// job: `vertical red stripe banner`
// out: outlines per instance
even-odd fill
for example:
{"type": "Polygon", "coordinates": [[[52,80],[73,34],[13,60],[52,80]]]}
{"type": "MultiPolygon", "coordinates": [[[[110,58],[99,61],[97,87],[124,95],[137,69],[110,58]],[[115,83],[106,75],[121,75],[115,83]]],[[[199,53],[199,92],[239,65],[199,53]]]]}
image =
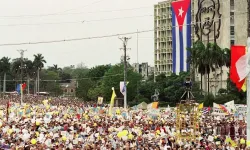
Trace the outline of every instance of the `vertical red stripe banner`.
{"type": "Polygon", "coordinates": [[[236,67],[236,63],[240,57],[241,57],[246,54],[246,47],[244,46],[239,46],[233,45],[235,46],[231,46],[231,59],[230,74],[230,78],[233,83],[235,83],[238,89],[241,90],[241,88],[243,85],[245,81],[245,79],[240,82],[239,81],[240,78],[239,78],[236,67]]]}

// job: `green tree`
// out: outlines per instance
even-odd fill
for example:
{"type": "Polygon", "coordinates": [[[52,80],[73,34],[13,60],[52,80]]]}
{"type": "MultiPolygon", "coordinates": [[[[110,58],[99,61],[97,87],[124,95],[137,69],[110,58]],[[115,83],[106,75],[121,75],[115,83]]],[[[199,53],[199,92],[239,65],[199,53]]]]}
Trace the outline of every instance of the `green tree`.
{"type": "Polygon", "coordinates": [[[101,80],[99,79],[105,75],[105,73],[112,67],[109,65],[101,65],[94,67],[89,70],[87,74],[87,76],[91,78],[91,80],[96,81],[101,80]]]}
{"type": "Polygon", "coordinates": [[[38,85],[38,91],[36,92],[41,92],[39,91],[40,85],[39,86],[40,81],[40,77],[39,77],[41,69],[43,68],[45,63],[46,63],[46,59],[45,61],[44,56],[41,55],[43,54],[36,54],[38,55],[34,55],[34,59],[33,64],[36,70],[37,70],[37,75],[36,73],[37,77],[37,82],[38,80],[37,85],[38,83],[37,87],[38,85]]]}
{"type": "MultiPolygon", "coordinates": [[[[0,63],[0,73],[3,74],[4,78],[3,92],[6,92],[6,76],[8,72],[9,74],[11,66],[10,62],[10,58],[6,57],[2,57],[4,58],[1,58],[0,63]]],[[[0,76],[1,78],[1,74],[0,76]]]]}
{"type": "Polygon", "coordinates": [[[201,42],[203,41],[196,41],[193,45],[193,47],[191,48],[187,48],[187,49],[190,53],[190,55],[188,59],[186,60],[191,64],[192,68],[192,77],[194,82],[195,80],[195,72],[196,68],[199,74],[200,72],[201,80],[201,89],[202,91],[203,83],[203,76],[205,73],[205,69],[204,69],[205,67],[203,63],[202,64],[202,59],[200,59],[201,52],[204,51],[205,51],[205,45],[201,42]]]}
{"type": "Polygon", "coordinates": [[[201,75],[201,89],[202,87],[202,76],[205,75],[204,78],[205,87],[204,91],[207,92],[209,92],[209,78],[210,80],[209,75],[211,71],[215,71],[215,69],[221,68],[224,66],[228,66],[230,60],[229,59],[229,53],[228,49],[222,49],[215,43],[207,43],[206,47],[202,42],[203,41],[196,41],[193,45],[193,47],[187,49],[190,53],[191,54],[189,58],[188,57],[188,61],[192,66],[192,74],[194,74],[195,70],[196,67],[201,75]]]}
{"type": "MultiPolygon", "coordinates": [[[[119,64],[112,66],[105,74],[105,76],[102,81],[103,95],[105,99],[110,99],[112,93],[111,88],[114,87],[117,95],[117,97],[123,98],[123,96],[120,92],[120,81],[123,81],[123,68],[124,68],[123,64],[119,64]]],[[[137,94],[137,83],[141,81],[142,78],[140,74],[136,73],[131,66],[128,66],[127,73],[127,80],[129,83],[127,86],[127,96],[128,104],[131,100],[132,102],[137,94]]]]}
{"type": "MultiPolygon", "coordinates": [[[[140,96],[138,98],[138,102],[140,98],[147,98],[149,101],[150,102],[152,101],[151,96],[154,94],[155,90],[155,89],[159,89],[160,87],[158,86],[160,85],[155,82],[150,80],[149,81],[141,82],[139,86],[139,92],[140,96]]],[[[162,91],[158,91],[161,93],[162,93],[162,91]]]]}
{"type": "Polygon", "coordinates": [[[103,89],[101,83],[102,85],[102,79],[105,74],[111,67],[111,65],[101,65],[94,67],[88,70],[90,71],[87,73],[87,77],[90,78],[93,84],[91,88],[89,90],[87,95],[89,99],[94,100],[96,100],[98,96],[102,96],[103,94],[103,89]]]}
{"type": "Polygon", "coordinates": [[[35,68],[39,70],[41,70],[44,66],[44,65],[46,62],[46,60],[45,60],[43,55],[41,54],[36,54],[35,56],[34,54],[34,59],[33,63],[35,68]]]}
{"type": "Polygon", "coordinates": [[[86,101],[90,100],[88,96],[88,91],[92,88],[94,84],[92,83],[94,82],[87,78],[85,79],[81,78],[83,79],[79,79],[78,82],[78,88],[76,90],[76,96],[80,98],[81,98],[86,101]]]}
{"type": "Polygon", "coordinates": [[[52,95],[54,96],[58,96],[62,94],[64,92],[61,89],[60,85],[58,81],[60,79],[57,73],[58,72],[46,70],[41,70],[40,75],[41,73],[41,90],[48,92],[52,95]]]}
{"type": "MultiPolygon", "coordinates": [[[[191,77],[190,76],[189,72],[180,72],[180,74],[178,75],[172,74],[166,78],[166,89],[165,87],[164,92],[166,99],[166,101],[170,103],[173,107],[174,106],[180,101],[182,96],[183,96],[186,87],[184,85],[185,82],[187,77],[191,77]]],[[[200,94],[200,90],[199,86],[197,82],[192,82],[192,93],[195,98],[195,100],[199,100],[201,96],[200,94]]]]}
{"type": "Polygon", "coordinates": [[[53,64],[53,66],[48,68],[48,70],[56,72],[59,72],[63,70],[57,66],[59,65],[53,64]]]}

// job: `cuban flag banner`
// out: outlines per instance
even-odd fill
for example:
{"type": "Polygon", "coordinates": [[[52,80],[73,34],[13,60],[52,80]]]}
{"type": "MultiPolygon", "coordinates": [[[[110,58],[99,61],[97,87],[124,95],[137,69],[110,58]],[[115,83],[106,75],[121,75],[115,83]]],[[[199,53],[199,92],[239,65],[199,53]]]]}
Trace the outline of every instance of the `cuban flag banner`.
{"type": "Polygon", "coordinates": [[[187,62],[187,58],[188,58],[190,54],[189,53],[186,49],[191,46],[191,40],[192,42],[191,35],[191,0],[178,0],[180,1],[176,1],[172,2],[172,43],[173,49],[172,53],[173,65],[173,73],[178,74],[183,71],[188,71],[189,69],[189,65],[187,62]]]}

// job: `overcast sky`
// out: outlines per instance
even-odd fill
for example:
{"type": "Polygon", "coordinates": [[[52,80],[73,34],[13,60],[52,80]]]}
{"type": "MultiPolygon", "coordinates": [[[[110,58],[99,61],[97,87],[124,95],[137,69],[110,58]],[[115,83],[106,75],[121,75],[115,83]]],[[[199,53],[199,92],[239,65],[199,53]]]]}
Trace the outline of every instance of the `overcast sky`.
{"type": "MultiPolygon", "coordinates": [[[[43,41],[68,39],[75,38],[99,36],[130,32],[136,32],[138,30],[153,30],[153,6],[160,0],[2,0],[0,3],[0,44],[15,43],[43,41]],[[114,10],[121,10],[119,11],[112,11],[114,10]]],[[[47,62],[46,66],[57,64],[61,67],[83,63],[88,67],[92,67],[101,64],[114,64],[119,62],[122,52],[119,48],[122,47],[122,42],[115,36],[110,38],[95,39],[69,42],[32,45],[4,46],[0,46],[0,57],[7,56],[13,58],[19,57],[18,49],[28,49],[23,56],[33,59],[33,55],[39,53],[43,54],[47,62]]],[[[153,36],[153,32],[139,34],[139,62],[149,62],[150,65],[153,65],[154,41],[153,36]]],[[[133,38],[128,42],[128,47],[132,49],[127,52],[131,58],[130,61],[132,63],[136,62],[137,54],[136,50],[137,44],[136,34],[132,35],[127,35],[133,38]]]]}

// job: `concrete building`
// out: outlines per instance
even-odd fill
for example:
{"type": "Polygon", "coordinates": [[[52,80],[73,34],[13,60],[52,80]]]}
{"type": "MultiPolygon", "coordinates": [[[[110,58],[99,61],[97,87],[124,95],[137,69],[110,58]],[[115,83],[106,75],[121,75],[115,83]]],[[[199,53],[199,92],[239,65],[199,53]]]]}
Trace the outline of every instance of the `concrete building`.
{"type": "MultiPolygon", "coordinates": [[[[191,0],[192,14],[192,22],[193,26],[192,30],[192,35],[193,41],[200,39],[205,43],[210,42],[215,42],[222,48],[230,48],[231,45],[246,45],[247,35],[247,0],[191,0]]],[[[160,2],[154,6],[154,52],[155,76],[164,73],[168,76],[172,71],[172,36],[171,27],[172,23],[171,8],[171,2],[176,0],[165,0],[167,1],[160,2]]],[[[209,75],[210,84],[208,88],[209,88],[215,95],[220,88],[226,88],[226,82],[228,75],[229,69],[223,66],[222,71],[219,69],[209,75]]],[[[197,73],[197,81],[200,81],[201,77],[197,73]]],[[[204,77],[203,80],[204,83],[204,77]]]]}
{"type": "Polygon", "coordinates": [[[60,86],[63,91],[63,96],[68,97],[74,97],[76,93],[77,83],[77,81],[75,80],[71,80],[71,82],[69,83],[60,83],[60,86]]]}
{"type": "MultiPolygon", "coordinates": [[[[173,69],[172,66],[172,17],[171,2],[176,0],[167,0],[165,1],[157,3],[159,4],[154,5],[154,61],[155,67],[154,65],[155,73],[154,71],[155,76],[160,75],[158,74],[164,73],[167,75],[171,74],[173,69]]],[[[192,7],[193,9],[194,2],[191,2],[192,7]]],[[[192,16],[194,16],[194,12],[192,9],[192,16]]]]}
{"type": "Polygon", "coordinates": [[[154,71],[153,67],[151,67],[147,64],[149,63],[144,63],[138,64],[140,63],[135,63],[131,65],[133,66],[132,67],[135,69],[133,70],[141,74],[144,79],[147,79],[150,74],[151,76],[154,72],[154,71]]]}
{"type": "MultiPolygon", "coordinates": [[[[246,45],[247,37],[247,7],[248,5],[246,0],[241,1],[237,0],[206,0],[202,2],[204,3],[199,3],[199,0],[195,0],[194,10],[196,15],[195,22],[202,22],[204,27],[204,23],[207,22],[212,23],[206,27],[202,32],[200,29],[200,24],[196,24],[198,28],[197,33],[195,33],[195,40],[201,39],[204,43],[211,42],[215,42],[222,48],[229,48],[230,50],[231,45],[246,45]],[[202,13],[202,9],[207,8],[211,8],[211,6],[215,6],[210,12],[206,14],[202,13]],[[203,7],[198,8],[199,5],[203,7]],[[208,34],[209,30],[212,31],[208,34]],[[206,18],[210,17],[210,19],[206,18]]],[[[212,93],[216,95],[218,90],[221,88],[226,88],[227,84],[226,80],[228,77],[229,69],[225,67],[222,68],[210,73],[209,78],[210,83],[208,87],[212,93]]],[[[199,74],[197,74],[197,82],[201,79],[199,74]]],[[[203,77],[203,83],[205,81],[203,77]]],[[[203,84],[203,90],[205,85],[203,84]]]]}

